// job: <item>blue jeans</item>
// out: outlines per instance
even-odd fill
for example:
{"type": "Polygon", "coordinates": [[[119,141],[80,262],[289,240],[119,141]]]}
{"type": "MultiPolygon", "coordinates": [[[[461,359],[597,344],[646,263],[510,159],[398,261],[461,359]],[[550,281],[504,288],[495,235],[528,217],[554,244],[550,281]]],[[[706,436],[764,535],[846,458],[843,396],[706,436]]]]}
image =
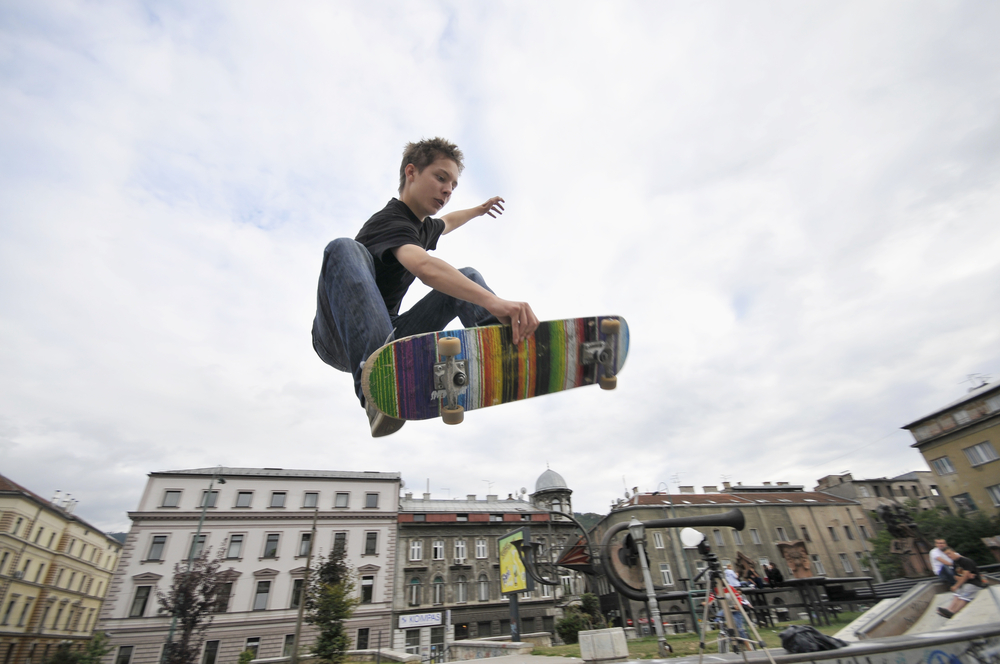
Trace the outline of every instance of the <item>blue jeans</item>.
{"type": "Polygon", "coordinates": [[[948,565],[942,565],[942,566],[938,573],[939,579],[950,587],[954,585],[956,581],[953,567],[948,565]]]}
{"type": "MultiPolygon", "coordinates": [[[[441,331],[458,316],[464,328],[499,322],[483,307],[433,290],[403,314],[391,317],[376,285],[374,259],[363,245],[351,239],[343,238],[330,242],[325,249],[318,288],[317,311],[312,331],[314,349],[324,362],[342,371],[349,371],[353,374],[356,393],[363,407],[365,402],[361,386],[361,374],[364,362],[373,352],[393,339],[429,332],[441,331]]],[[[460,272],[482,287],[489,289],[479,272],[472,268],[461,268],[460,272]]]]}

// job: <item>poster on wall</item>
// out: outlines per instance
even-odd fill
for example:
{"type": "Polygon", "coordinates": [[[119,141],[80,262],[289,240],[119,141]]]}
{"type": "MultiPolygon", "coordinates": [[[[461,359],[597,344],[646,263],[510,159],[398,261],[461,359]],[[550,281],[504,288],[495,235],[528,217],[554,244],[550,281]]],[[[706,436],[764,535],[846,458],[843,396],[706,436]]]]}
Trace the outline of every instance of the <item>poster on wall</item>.
{"type": "Polygon", "coordinates": [[[533,580],[528,576],[517,546],[522,542],[530,542],[529,527],[523,527],[499,538],[498,543],[499,550],[501,579],[500,586],[501,594],[510,594],[534,590],[533,580]]]}

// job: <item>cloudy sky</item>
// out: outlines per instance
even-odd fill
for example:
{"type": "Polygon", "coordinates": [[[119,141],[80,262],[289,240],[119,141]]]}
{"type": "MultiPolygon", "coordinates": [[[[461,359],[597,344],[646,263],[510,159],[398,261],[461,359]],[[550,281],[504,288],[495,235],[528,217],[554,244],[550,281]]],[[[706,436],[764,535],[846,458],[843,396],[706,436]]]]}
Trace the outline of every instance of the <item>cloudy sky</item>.
{"type": "Polygon", "coordinates": [[[78,514],[107,530],[126,529],[149,471],[217,466],[400,471],[410,488],[443,497],[531,490],[548,463],[572,486],[577,511],[602,511],[627,489],[784,480],[812,487],[819,476],[847,470],[870,478],[926,468],[903,425],[964,394],[970,373],[1000,378],[1000,5],[990,2],[218,2],[94,2],[15,0],[0,7],[0,472],[44,496],[61,489],[80,500],[78,514]],[[475,265],[500,296],[529,301],[541,319],[620,313],[630,324],[633,344],[616,392],[584,389],[473,413],[457,428],[434,421],[410,423],[395,436],[372,440],[349,377],[321,363],[310,347],[317,275],[325,242],[350,235],[395,193],[401,149],[408,140],[441,135],[463,147],[467,168],[449,210],[503,195],[508,212],[496,221],[484,216],[441,241],[437,255],[457,266],[475,265]]]}

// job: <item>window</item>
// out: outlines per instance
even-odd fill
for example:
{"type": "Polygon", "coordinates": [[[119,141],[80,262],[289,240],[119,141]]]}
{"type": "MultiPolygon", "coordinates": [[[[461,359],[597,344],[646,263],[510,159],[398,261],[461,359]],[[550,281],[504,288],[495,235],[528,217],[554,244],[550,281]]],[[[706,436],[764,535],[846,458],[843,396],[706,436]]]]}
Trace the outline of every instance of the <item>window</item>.
{"type": "Polygon", "coordinates": [[[750,529],[751,540],[754,544],[761,545],[761,539],[759,533],[757,529],[750,529]]]}
{"type": "Polygon", "coordinates": [[[360,628],[357,630],[356,645],[357,650],[364,650],[368,649],[369,645],[369,628],[360,628]]]}
{"type": "Polygon", "coordinates": [[[282,508],[285,506],[286,492],[272,492],[269,508],[282,508]]]}
{"type": "Polygon", "coordinates": [[[432,547],[432,560],[444,560],[444,540],[434,540],[432,547]]]}
{"type": "Polygon", "coordinates": [[[545,584],[541,584],[541,598],[552,598],[552,586],[545,584]]]}
{"type": "Polygon", "coordinates": [[[669,586],[674,585],[670,565],[669,563],[661,563],[659,564],[661,575],[662,585],[669,586]]]}
{"type": "Polygon", "coordinates": [[[808,530],[806,526],[801,526],[802,539],[807,542],[811,542],[812,541],[808,530]]]}
{"type": "Polygon", "coordinates": [[[968,412],[964,410],[959,410],[952,413],[953,418],[958,425],[962,425],[966,424],[972,420],[968,412]]]}
{"type": "Polygon", "coordinates": [[[781,527],[777,527],[776,530],[777,536],[779,541],[789,541],[785,530],[781,527]]]}
{"type": "Polygon", "coordinates": [[[741,533],[736,530],[732,530],[732,534],[733,536],[734,542],[737,546],[741,546],[744,544],[741,533]]]}
{"type": "Polygon", "coordinates": [[[239,559],[241,555],[244,538],[244,534],[234,534],[230,536],[226,557],[229,559],[239,559]]]}
{"type": "Polygon", "coordinates": [[[1000,484],[999,484],[986,487],[987,494],[988,494],[992,502],[994,507],[1000,507],[1000,484]]]}
{"type": "Polygon", "coordinates": [[[719,529],[715,529],[712,531],[716,546],[720,547],[724,546],[723,538],[719,529]]]}
{"type": "Polygon", "coordinates": [[[304,557],[309,555],[311,547],[311,533],[302,533],[301,535],[299,548],[298,555],[300,557],[304,557]]]}
{"type": "Polygon", "coordinates": [[[664,543],[663,536],[662,532],[658,531],[653,531],[653,537],[654,547],[658,549],[664,549],[664,543]]]}
{"type": "Polygon", "coordinates": [[[845,573],[853,573],[853,568],[850,563],[848,555],[845,553],[840,553],[839,556],[842,567],[845,573]]]}
{"type": "Polygon", "coordinates": [[[253,659],[257,658],[259,649],[260,641],[260,637],[251,637],[247,639],[245,645],[245,650],[250,650],[253,654],[253,659]]]}
{"type": "Polygon", "coordinates": [[[860,552],[855,552],[856,561],[859,567],[863,571],[869,571],[869,566],[867,562],[867,557],[864,553],[860,552]]]}
{"type": "Polygon", "coordinates": [[[140,586],[136,588],[136,592],[129,613],[129,617],[141,617],[144,615],[152,587],[150,586],[140,586]]]}
{"type": "Polygon", "coordinates": [[[460,539],[455,541],[454,557],[456,563],[463,563],[466,558],[466,543],[464,539],[460,539]]]}
{"type": "Polygon", "coordinates": [[[134,647],[135,646],[128,646],[124,645],[120,646],[115,660],[115,664],[130,664],[134,647]]]}
{"type": "Polygon", "coordinates": [[[295,609],[299,608],[302,594],[302,590],[304,579],[294,579],[293,584],[291,601],[290,602],[290,608],[295,609]]]}
{"type": "Polygon", "coordinates": [[[43,527],[38,530],[34,539],[34,543],[38,543],[40,539],[40,538],[44,531],[44,527],[43,527]]]}
{"type": "Polygon", "coordinates": [[[965,493],[954,496],[952,499],[960,511],[969,511],[971,512],[979,510],[975,504],[969,493],[965,493]]]}
{"type": "Polygon", "coordinates": [[[707,566],[707,564],[704,560],[700,560],[695,561],[696,571],[696,575],[703,573],[707,566]]]}
{"type": "Polygon", "coordinates": [[[858,492],[860,497],[871,497],[870,491],[866,485],[858,485],[858,492]]]}
{"type": "Polygon", "coordinates": [[[378,493],[366,493],[365,508],[377,508],[379,495],[378,493]]]}
{"type": "Polygon", "coordinates": [[[826,575],[825,569],[820,559],[818,554],[811,554],[812,566],[814,573],[818,575],[826,575]]]}
{"type": "Polygon", "coordinates": [[[502,522],[503,520],[503,515],[501,514],[490,514],[489,518],[490,522],[502,522]]]}
{"type": "Polygon", "coordinates": [[[764,571],[765,567],[769,566],[770,564],[769,558],[765,557],[762,557],[758,559],[758,561],[761,566],[762,572],[764,571]]]}
{"type": "Polygon", "coordinates": [[[235,507],[242,508],[249,508],[252,502],[253,492],[249,491],[239,491],[237,494],[237,498],[236,502],[235,507]]]}
{"type": "Polygon", "coordinates": [[[954,467],[947,456],[941,457],[931,461],[931,466],[938,475],[944,475],[953,474],[956,472],[954,467]]]}
{"type": "Polygon", "coordinates": [[[419,654],[420,638],[421,629],[410,629],[405,632],[406,653],[410,654],[419,654]]]}
{"type": "Polygon", "coordinates": [[[303,508],[316,508],[318,505],[318,498],[319,494],[315,492],[305,492],[303,499],[303,508]]]}
{"type": "Polygon", "coordinates": [[[415,539],[410,541],[410,548],[409,561],[418,561],[422,560],[422,540],[415,539]]]}
{"type": "Polygon", "coordinates": [[[872,487],[875,493],[876,497],[881,497],[882,495],[881,491],[879,486],[877,486],[873,485],[872,487]]]}
{"type": "Polygon", "coordinates": [[[167,539],[167,535],[158,535],[153,537],[147,557],[147,561],[163,561],[163,553],[167,539]]]}
{"type": "Polygon", "coordinates": [[[265,545],[262,558],[277,558],[278,549],[280,534],[276,533],[271,533],[266,536],[265,545]]]}
{"type": "Polygon", "coordinates": [[[864,525],[859,525],[858,528],[863,539],[870,539],[870,535],[867,529],[864,525]]]}
{"type": "Polygon", "coordinates": [[[456,603],[466,603],[468,600],[468,585],[466,576],[462,575],[457,577],[456,588],[456,603]]]}
{"type": "Polygon", "coordinates": [[[36,573],[34,580],[35,583],[39,582],[42,574],[43,569],[44,571],[45,565],[44,564],[40,564],[36,573]]]}
{"type": "Polygon", "coordinates": [[[289,634],[285,636],[283,648],[282,653],[282,657],[291,657],[293,651],[295,647],[295,634],[289,634]]]}
{"type": "Polygon", "coordinates": [[[487,542],[485,538],[478,538],[476,541],[476,559],[485,559],[488,557],[487,548],[487,542]]]}
{"type": "Polygon", "coordinates": [[[433,590],[433,604],[443,604],[444,600],[444,580],[440,575],[434,578],[432,586],[433,590]]]}
{"type": "Polygon", "coordinates": [[[999,457],[989,441],[986,441],[964,449],[965,454],[969,462],[973,466],[977,466],[997,460],[999,457]]]}
{"type": "Polygon", "coordinates": [[[839,537],[834,527],[828,527],[828,530],[830,534],[832,541],[839,541],[839,537]]]}
{"type": "Polygon", "coordinates": [[[230,599],[232,595],[233,582],[226,582],[221,584],[220,584],[215,603],[214,610],[217,613],[224,613],[228,611],[230,599]]]}
{"type": "Polygon", "coordinates": [[[409,606],[419,606],[421,602],[421,581],[417,576],[410,579],[408,590],[409,606]]]}
{"type": "Polygon", "coordinates": [[[207,534],[194,534],[192,538],[191,546],[189,551],[189,555],[192,559],[200,557],[204,548],[207,536],[207,534]]]}
{"type": "Polygon", "coordinates": [[[216,507],[218,495],[219,492],[216,490],[211,491],[202,491],[202,498],[199,507],[216,507]]]}
{"type": "Polygon", "coordinates": [[[846,538],[849,540],[854,540],[855,538],[853,532],[848,524],[843,526],[845,532],[846,538]]]}
{"type": "Polygon", "coordinates": [[[205,642],[204,653],[202,659],[202,664],[216,664],[216,661],[220,642],[217,640],[214,640],[205,642]]]}
{"type": "Polygon", "coordinates": [[[378,532],[367,532],[366,537],[365,550],[364,555],[377,555],[378,532]]]}
{"type": "MultiPolygon", "coordinates": [[[[181,490],[165,490],[162,507],[178,507],[181,495],[181,490]]],[[[72,548],[71,544],[70,551],[72,548]]]]}
{"type": "Polygon", "coordinates": [[[478,579],[478,592],[477,596],[479,601],[489,601],[489,580],[487,574],[481,574],[478,579]]]}
{"type": "Polygon", "coordinates": [[[346,546],[347,532],[338,532],[334,534],[334,547],[333,547],[335,551],[343,551],[346,546]]]}
{"type": "Polygon", "coordinates": [[[468,520],[468,514],[456,514],[456,521],[461,522],[467,522],[468,520]]]}
{"type": "Polygon", "coordinates": [[[361,577],[361,604],[367,604],[372,603],[373,599],[374,583],[375,577],[372,575],[367,575],[361,577]]]}
{"type": "Polygon", "coordinates": [[[339,492],[335,494],[335,499],[334,508],[347,508],[349,505],[349,493],[343,492],[339,492]]]}
{"type": "Polygon", "coordinates": [[[426,514],[414,514],[413,517],[413,521],[419,523],[427,522],[426,521],[426,514]]]}
{"type": "Polygon", "coordinates": [[[253,606],[253,611],[261,611],[267,609],[267,605],[271,582],[269,581],[258,581],[255,594],[253,606]]]}

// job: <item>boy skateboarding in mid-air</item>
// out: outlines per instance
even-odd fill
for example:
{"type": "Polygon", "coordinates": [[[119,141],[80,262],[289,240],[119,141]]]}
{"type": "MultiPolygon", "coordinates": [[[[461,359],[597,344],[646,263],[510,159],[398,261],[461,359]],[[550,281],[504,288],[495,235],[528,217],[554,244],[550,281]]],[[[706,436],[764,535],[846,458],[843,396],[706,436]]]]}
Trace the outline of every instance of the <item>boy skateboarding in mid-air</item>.
{"type": "Polygon", "coordinates": [[[510,326],[514,344],[533,333],[540,323],[527,303],[502,299],[491,291],[478,271],[472,268],[457,269],[427,252],[435,249],[440,236],[454,231],[472,219],[487,214],[494,218],[503,212],[503,198],[495,197],[476,207],[452,212],[440,218],[431,217],[447,205],[463,169],[463,156],[458,147],[440,137],[407,144],[400,168],[399,198],[394,198],[365,223],[354,240],[341,237],[326,246],[318,287],[317,310],[312,329],[313,347],[324,362],[342,371],[353,372],[356,395],[367,412],[373,438],[396,432],[405,422],[387,416],[365,401],[360,380],[365,360],[377,349],[395,338],[442,330],[457,316],[465,328],[500,322],[510,326]],[[400,302],[415,278],[434,289],[407,311],[399,314],[400,302]]]}

